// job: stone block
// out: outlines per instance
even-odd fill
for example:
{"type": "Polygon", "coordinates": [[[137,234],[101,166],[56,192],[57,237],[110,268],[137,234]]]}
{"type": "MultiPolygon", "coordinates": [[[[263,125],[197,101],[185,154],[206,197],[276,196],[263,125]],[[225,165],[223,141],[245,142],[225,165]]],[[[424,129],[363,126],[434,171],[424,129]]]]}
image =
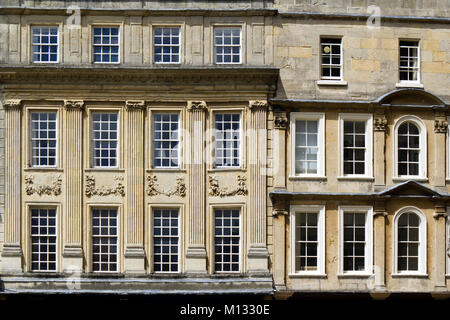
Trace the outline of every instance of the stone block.
{"type": "Polygon", "coordinates": [[[381,48],[384,49],[398,50],[398,40],[394,39],[381,39],[381,48]]]}
{"type": "Polygon", "coordinates": [[[444,64],[441,62],[423,62],[422,65],[422,70],[423,72],[436,73],[445,73],[445,71],[444,64]]]}
{"type": "Polygon", "coordinates": [[[446,52],[437,51],[433,51],[432,54],[432,60],[436,62],[444,62],[448,61],[448,53],[446,52]]]}
{"type": "Polygon", "coordinates": [[[378,48],[379,44],[378,41],[379,43],[378,39],[374,38],[362,38],[361,41],[361,48],[366,49],[374,49],[378,48]]]}
{"type": "Polygon", "coordinates": [[[423,50],[436,51],[440,51],[440,41],[434,40],[426,40],[422,41],[422,48],[423,50]]]}
{"type": "Polygon", "coordinates": [[[277,56],[280,57],[288,57],[289,55],[289,47],[284,47],[281,46],[277,47],[277,56]]]}
{"type": "Polygon", "coordinates": [[[302,47],[289,47],[289,57],[298,58],[311,58],[312,56],[312,47],[306,47],[300,46],[302,47]]]}
{"type": "Polygon", "coordinates": [[[352,70],[359,71],[379,71],[380,69],[380,61],[374,60],[362,60],[352,59],[352,70]]]}

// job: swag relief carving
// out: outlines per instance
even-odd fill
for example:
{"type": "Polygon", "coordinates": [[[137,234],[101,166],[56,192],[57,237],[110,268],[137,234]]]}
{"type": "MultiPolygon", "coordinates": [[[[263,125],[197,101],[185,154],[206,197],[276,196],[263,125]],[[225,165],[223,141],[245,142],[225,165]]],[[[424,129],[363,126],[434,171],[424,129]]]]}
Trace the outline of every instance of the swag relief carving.
{"type": "Polygon", "coordinates": [[[186,188],[185,184],[184,179],[183,177],[177,177],[176,180],[175,186],[173,186],[170,190],[166,191],[164,189],[160,188],[157,182],[157,177],[154,175],[151,175],[147,176],[147,187],[146,191],[149,196],[164,195],[168,196],[169,197],[173,195],[176,195],[181,197],[185,197],[186,193],[186,188]]]}
{"type": "Polygon", "coordinates": [[[237,177],[237,186],[235,189],[229,190],[226,188],[220,187],[217,178],[213,176],[209,176],[209,195],[212,196],[218,196],[222,197],[226,196],[243,195],[247,195],[248,191],[246,185],[246,178],[239,175],[237,177]]]}
{"type": "Polygon", "coordinates": [[[28,175],[26,176],[25,177],[25,190],[27,195],[31,195],[35,193],[39,195],[39,196],[44,195],[52,195],[56,196],[61,194],[61,190],[62,180],[61,176],[59,175],[55,177],[51,184],[47,184],[37,185],[34,182],[34,178],[32,175],[28,175]]]}
{"type": "Polygon", "coordinates": [[[115,176],[114,178],[117,182],[116,186],[114,187],[105,186],[97,187],[96,186],[95,178],[91,175],[86,175],[86,180],[85,193],[87,197],[90,197],[95,195],[102,196],[112,195],[121,196],[125,196],[125,189],[123,183],[123,177],[119,176],[115,176]]]}

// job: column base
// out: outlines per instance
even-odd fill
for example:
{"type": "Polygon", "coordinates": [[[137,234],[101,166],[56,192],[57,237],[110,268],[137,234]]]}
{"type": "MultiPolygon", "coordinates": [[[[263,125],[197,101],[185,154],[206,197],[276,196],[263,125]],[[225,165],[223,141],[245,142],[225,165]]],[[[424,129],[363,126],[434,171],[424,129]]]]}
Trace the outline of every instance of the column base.
{"type": "Polygon", "coordinates": [[[3,244],[2,256],[1,273],[23,273],[22,262],[22,251],[20,245],[16,244],[3,244]]]}
{"type": "Polygon", "coordinates": [[[143,274],[146,272],[145,267],[145,252],[143,248],[144,247],[138,246],[140,247],[127,247],[125,251],[125,256],[124,254],[125,260],[124,271],[125,273],[134,274],[143,274]]]}
{"type": "Polygon", "coordinates": [[[269,275],[268,262],[268,258],[269,256],[267,248],[265,244],[251,244],[248,253],[248,273],[253,276],[264,276],[269,275]]]}
{"type": "Polygon", "coordinates": [[[186,257],[186,274],[194,274],[203,275],[207,274],[207,255],[206,250],[204,246],[191,246],[187,248],[186,257]]]}
{"type": "Polygon", "coordinates": [[[63,272],[68,273],[81,273],[83,270],[83,250],[81,246],[75,245],[66,245],[64,248],[62,256],[63,258],[62,264],[63,270],[63,272]]]}

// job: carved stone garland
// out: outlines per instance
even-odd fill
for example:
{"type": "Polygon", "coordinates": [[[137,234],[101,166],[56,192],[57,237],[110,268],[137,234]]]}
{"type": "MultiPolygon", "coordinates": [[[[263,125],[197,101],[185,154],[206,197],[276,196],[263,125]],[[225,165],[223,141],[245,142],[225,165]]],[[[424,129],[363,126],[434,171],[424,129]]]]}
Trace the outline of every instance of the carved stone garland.
{"type": "Polygon", "coordinates": [[[61,194],[61,191],[62,179],[60,175],[57,176],[49,186],[48,184],[42,185],[34,185],[34,178],[32,175],[28,175],[26,176],[25,177],[25,183],[26,187],[25,190],[27,195],[31,195],[35,193],[36,193],[40,196],[44,194],[47,195],[52,195],[56,196],[61,194]]]}
{"type": "Polygon", "coordinates": [[[175,186],[173,187],[168,191],[166,191],[163,189],[158,188],[157,177],[154,175],[151,175],[147,176],[147,187],[146,191],[149,196],[155,196],[161,194],[161,195],[165,195],[169,197],[173,195],[177,195],[181,197],[185,197],[186,193],[186,188],[185,184],[184,179],[183,177],[177,177],[175,186]]]}
{"type": "Polygon", "coordinates": [[[95,179],[94,177],[90,175],[86,175],[86,180],[85,193],[87,197],[90,197],[95,195],[102,196],[112,195],[121,196],[125,196],[125,190],[124,186],[122,182],[123,181],[123,177],[117,176],[113,177],[115,178],[113,179],[117,181],[117,185],[115,187],[111,187],[107,186],[96,187],[95,179]]]}
{"type": "Polygon", "coordinates": [[[216,177],[212,176],[209,176],[209,195],[212,196],[218,196],[222,197],[226,196],[243,195],[247,195],[248,191],[246,185],[246,178],[239,175],[237,177],[237,186],[236,188],[232,190],[228,190],[227,188],[221,188],[218,181],[216,177]]]}

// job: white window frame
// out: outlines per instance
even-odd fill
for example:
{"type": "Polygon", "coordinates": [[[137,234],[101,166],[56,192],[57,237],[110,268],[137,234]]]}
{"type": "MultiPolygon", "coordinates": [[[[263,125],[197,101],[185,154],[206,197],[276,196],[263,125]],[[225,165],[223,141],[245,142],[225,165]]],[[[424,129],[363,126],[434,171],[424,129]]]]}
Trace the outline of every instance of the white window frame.
{"type": "MultiPolygon", "coordinates": [[[[221,65],[238,65],[243,63],[242,59],[243,57],[243,52],[242,52],[244,47],[243,44],[243,35],[242,37],[243,30],[242,26],[222,26],[218,25],[213,27],[212,37],[213,45],[213,58],[214,64],[221,65]],[[238,29],[240,33],[239,38],[240,38],[240,42],[239,47],[240,47],[239,54],[239,62],[232,62],[234,61],[228,62],[217,62],[217,58],[216,49],[217,48],[215,36],[215,31],[219,29],[223,29],[221,30],[227,29],[234,30],[238,29]]],[[[231,47],[235,47],[237,45],[230,44],[231,47]]],[[[222,43],[221,47],[226,47],[222,43]]],[[[230,56],[233,56],[232,52],[230,56]]]]}
{"type": "Polygon", "coordinates": [[[394,160],[393,163],[394,166],[393,171],[393,180],[412,180],[427,181],[427,129],[425,125],[419,117],[412,115],[407,115],[403,116],[397,120],[394,126],[394,132],[393,155],[394,160]],[[419,144],[420,148],[419,161],[419,175],[415,176],[399,176],[398,171],[398,128],[405,122],[412,122],[418,127],[419,131],[420,138],[419,144]]]}
{"type": "Polygon", "coordinates": [[[212,130],[214,142],[213,159],[213,169],[237,169],[243,167],[243,144],[245,139],[243,139],[243,113],[239,110],[229,110],[223,111],[217,110],[212,113],[212,130]],[[228,166],[224,165],[219,166],[216,162],[216,157],[217,141],[216,136],[217,132],[216,127],[216,116],[220,114],[221,115],[231,114],[229,115],[238,114],[239,116],[239,157],[238,155],[239,164],[235,166],[231,165],[228,166]]]}
{"type": "MultiPolygon", "coordinates": [[[[343,56],[344,58],[343,51],[343,41],[342,36],[321,36],[320,39],[320,71],[319,69],[321,82],[318,83],[321,84],[328,84],[339,83],[343,81],[343,56]],[[322,46],[325,41],[324,40],[326,39],[331,39],[340,40],[340,62],[339,67],[340,71],[340,75],[339,77],[327,76],[323,76],[323,67],[326,66],[338,66],[336,65],[331,64],[332,60],[330,55],[330,65],[324,65],[322,59],[323,54],[322,50],[322,46]]],[[[333,44],[336,45],[338,44],[333,44]]],[[[330,53],[331,55],[331,50],[330,53]]]]}
{"type": "MultiPolygon", "coordinates": [[[[181,126],[181,113],[177,112],[162,110],[153,110],[151,114],[151,138],[152,136],[151,142],[152,146],[151,151],[151,167],[154,169],[177,169],[181,168],[181,133],[182,135],[181,126]],[[155,132],[156,128],[155,123],[155,115],[163,115],[166,114],[172,115],[174,114],[178,115],[178,126],[177,130],[178,140],[178,151],[177,158],[178,166],[163,166],[162,164],[159,166],[155,166],[155,155],[156,147],[155,132]]],[[[162,130],[161,128],[161,132],[165,132],[162,130]]],[[[169,139],[168,141],[173,141],[169,139]]],[[[159,140],[163,140],[162,138],[159,140]]]]}
{"type": "Polygon", "coordinates": [[[373,115],[368,113],[340,113],[338,118],[339,120],[339,141],[338,145],[339,165],[339,179],[373,179],[373,115]],[[365,165],[364,174],[344,174],[344,121],[365,121],[365,165]]]}
{"type": "MultiPolygon", "coordinates": [[[[28,116],[29,117],[28,122],[29,128],[28,132],[29,138],[29,150],[30,154],[29,159],[30,168],[57,168],[59,164],[59,124],[59,111],[54,109],[33,109],[29,111],[28,116]],[[45,164],[47,165],[33,164],[33,140],[32,133],[33,129],[32,120],[32,114],[41,114],[43,113],[53,113],[56,115],[55,124],[55,142],[56,140],[55,147],[55,164],[53,165],[45,164]]],[[[40,127],[38,131],[40,133],[40,127]]],[[[48,138],[47,136],[47,141],[49,141],[48,138]]],[[[40,160],[40,155],[39,158],[40,160]]]]}
{"type": "Polygon", "coordinates": [[[290,122],[291,144],[291,168],[290,177],[294,178],[325,178],[325,113],[297,112],[292,112],[290,115],[290,122]],[[295,168],[296,160],[296,120],[314,120],[318,121],[318,144],[317,167],[317,174],[296,174],[295,168]]]}
{"type": "Polygon", "coordinates": [[[89,247],[90,251],[89,258],[89,268],[92,273],[99,274],[104,274],[119,273],[121,269],[121,262],[120,264],[121,256],[121,243],[120,239],[121,231],[121,223],[120,210],[119,206],[109,205],[92,205],[94,204],[88,206],[89,228],[89,247]],[[108,271],[94,270],[94,263],[93,258],[94,254],[93,249],[93,240],[94,236],[92,231],[93,231],[93,210],[116,210],[116,224],[117,232],[116,236],[117,240],[117,254],[116,252],[117,259],[116,263],[117,269],[114,271],[108,271]]]}
{"type": "MultiPolygon", "coordinates": [[[[60,34],[60,30],[59,26],[49,25],[34,25],[32,26],[31,27],[31,40],[30,38],[31,46],[31,60],[33,64],[56,64],[60,62],[60,38],[61,40],[60,34]],[[34,61],[34,51],[33,47],[34,47],[33,35],[34,29],[38,29],[37,28],[41,29],[44,28],[56,28],[57,30],[57,41],[56,45],[57,49],[57,57],[56,61],[34,61]]],[[[42,46],[42,43],[38,45],[42,46]]],[[[48,45],[50,46],[50,42],[48,45]]]]}
{"type": "Polygon", "coordinates": [[[374,247],[373,238],[373,207],[369,206],[338,206],[339,226],[339,276],[369,276],[373,274],[373,245],[374,247]],[[366,215],[365,234],[365,260],[364,262],[365,270],[359,271],[344,271],[344,212],[354,212],[363,213],[366,215]]]}
{"type": "Polygon", "coordinates": [[[121,29],[120,25],[92,25],[91,30],[91,34],[92,44],[91,42],[92,50],[92,63],[95,64],[107,64],[105,65],[111,64],[113,65],[122,63],[121,62],[121,29]],[[118,54],[117,52],[118,57],[118,61],[116,62],[110,62],[112,61],[106,62],[102,61],[96,62],[94,58],[95,56],[95,51],[94,49],[96,45],[94,43],[94,37],[95,39],[94,30],[97,28],[102,28],[100,29],[107,28],[117,28],[118,30],[118,41],[117,45],[108,44],[110,45],[108,46],[117,46],[118,48],[118,54]]]}
{"type": "Polygon", "coordinates": [[[416,207],[412,206],[408,206],[402,208],[395,213],[394,216],[393,230],[394,234],[393,241],[393,270],[392,275],[395,276],[403,275],[410,276],[427,276],[427,223],[426,218],[424,214],[421,210],[416,207]],[[409,213],[409,212],[417,214],[420,220],[419,231],[418,267],[418,271],[398,271],[398,221],[400,216],[404,213],[409,213]]]}
{"type": "Polygon", "coordinates": [[[325,223],[325,205],[291,205],[290,208],[290,244],[291,248],[290,249],[290,272],[289,276],[326,276],[325,269],[325,246],[326,248],[325,237],[326,226],[325,223]],[[318,215],[318,229],[317,238],[318,242],[317,255],[317,270],[313,271],[295,271],[295,250],[296,234],[295,230],[296,224],[296,213],[308,213],[310,212],[316,212],[318,215]]]}
{"type": "Polygon", "coordinates": [[[30,272],[37,273],[53,273],[58,272],[59,268],[59,240],[60,242],[59,235],[59,206],[49,205],[48,206],[41,204],[36,205],[32,204],[28,204],[29,224],[29,228],[30,232],[29,241],[30,252],[29,256],[30,266],[30,272]],[[32,240],[33,234],[31,229],[32,227],[32,210],[36,210],[55,210],[55,240],[56,238],[55,245],[55,270],[34,270],[32,266],[33,262],[32,256],[33,252],[32,248],[33,244],[32,240]]]}
{"type": "MultiPolygon", "coordinates": [[[[423,87],[421,84],[421,52],[420,47],[421,43],[420,40],[416,39],[399,39],[398,44],[398,83],[395,85],[398,87],[423,87]],[[417,42],[417,60],[418,58],[417,80],[400,80],[400,54],[401,48],[400,43],[403,41],[417,42]]],[[[409,54],[408,57],[409,59],[409,54]]]]}
{"type": "Polygon", "coordinates": [[[243,246],[243,237],[244,239],[243,230],[244,230],[243,225],[243,210],[242,206],[232,206],[234,205],[227,206],[221,205],[219,206],[213,206],[212,209],[212,250],[212,257],[211,262],[212,272],[215,274],[240,274],[243,270],[243,258],[242,254],[243,246]],[[230,211],[237,210],[239,213],[239,251],[238,255],[239,259],[239,270],[235,271],[229,270],[231,271],[217,271],[215,267],[216,264],[215,259],[215,239],[216,235],[215,230],[215,226],[216,210],[224,211],[225,210],[232,210],[230,211]]]}
{"type": "Polygon", "coordinates": [[[120,114],[118,111],[110,110],[93,110],[90,114],[90,119],[91,117],[90,124],[91,130],[90,134],[91,134],[90,142],[91,148],[90,152],[91,162],[91,167],[97,169],[119,168],[120,154],[119,155],[120,147],[120,114]],[[117,114],[117,120],[116,124],[117,128],[116,137],[117,135],[116,142],[116,166],[101,166],[103,165],[97,166],[95,163],[96,158],[95,155],[96,148],[95,147],[95,143],[97,140],[102,142],[102,138],[95,140],[94,136],[95,132],[94,121],[94,114],[117,114]]]}
{"type": "MultiPolygon", "coordinates": [[[[169,64],[180,64],[181,62],[181,51],[182,47],[181,42],[182,30],[181,26],[177,25],[173,26],[169,25],[156,25],[152,27],[152,47],[153,63],[158,64],[164,64],[162,65],[169,64]],[[161,61],[157,62],[155,58],[156,54],[155,51],[156,47],[175,47],[178,45],[168,44],[164,44],[162,43],[157,45],[155,42],[155,33],[156,29],[176,29],[174,28],[178,29],[178,41],[179,39],[178,48],[179,49],[178,56],[178,61],[176,62],[173,61],[167,62],[161,61]]],[[[172,60],[172,51],[170,54],[171,60],[172,60]]],[[[169,38],[172,39],[172,33],[169,38]]],[[[163,39],[163,37],[160,38],[163,39]]]]}
{"type": "Polygon", "coordinates": [[[159,206],[155,205],[150,208],[151,212],[151,224],[150,222],[151,230],[151,248],[152,252],[151,267],[152,272],[156,274],[177,274],[181,273],[181,248],[182,250],[181,241],[182,240],[181,233],[182,229],[181,218],[181,207],[159,206]],[[154,249],[155,245],[154,241],[155,237],[159,237],[154,235],[154,229],[155,225],[154,224],[155,210],[161,210],[159,211],[170,210],[168,211],[177,210],[177,219],[178,225],[177,223],[178,234],[177,238],[178,242],[178,251],[177,258],[178,256],[177,267],[177,271],[154,271],[155,264],[154,260],[155,254],[154,249]]]}

